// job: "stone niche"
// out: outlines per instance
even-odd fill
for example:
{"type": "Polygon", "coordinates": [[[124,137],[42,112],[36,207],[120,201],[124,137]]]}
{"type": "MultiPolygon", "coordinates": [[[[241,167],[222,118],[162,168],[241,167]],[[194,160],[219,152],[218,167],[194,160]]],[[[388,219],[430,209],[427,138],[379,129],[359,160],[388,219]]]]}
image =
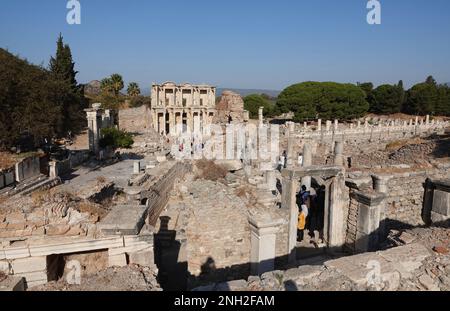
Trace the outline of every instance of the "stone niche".
{"type": "Polygon", "coordinates": [[[425,191],[423,212],[423,216],[425,223],[429,225],[433,223],[437,223],[449,220],[450,218],[450,179],[442,180],[435,180],[427,179],[425,186],[425,191]]]}

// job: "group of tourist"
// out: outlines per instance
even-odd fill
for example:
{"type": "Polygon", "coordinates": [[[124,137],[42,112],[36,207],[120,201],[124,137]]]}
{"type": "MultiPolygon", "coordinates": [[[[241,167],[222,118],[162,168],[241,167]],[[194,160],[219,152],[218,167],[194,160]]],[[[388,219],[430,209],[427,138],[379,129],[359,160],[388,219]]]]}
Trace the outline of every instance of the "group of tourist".
{"type": "Polygon", "coordinates": [[[324,189],[321,187],[317,189],[311,188],[309,189],[303,184],[300,191],[297,195],[297,206],[299,207],[299,211],[297,231],[297,241],[301,243],[304,239],[304,233],[307,229],[312,243],[321,242],[322,238],[324,222],[324,210],[323,201],[324,189]],[[319,233],[318,241],[316,239],[315,232],[319,233]]]}

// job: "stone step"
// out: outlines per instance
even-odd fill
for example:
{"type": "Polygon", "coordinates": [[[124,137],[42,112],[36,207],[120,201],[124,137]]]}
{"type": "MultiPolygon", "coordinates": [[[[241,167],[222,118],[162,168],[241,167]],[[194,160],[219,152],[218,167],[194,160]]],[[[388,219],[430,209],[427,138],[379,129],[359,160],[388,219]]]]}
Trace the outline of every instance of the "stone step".
{"type": "Polygon", "coordinates": [[[47,180],[43,180],[43,181],[27,189],[20,193],[20,195],[24,196],[36,191],[43,190],[47,190],[52,188],[60,184],[61,183],[61,179],[59,178],[51,178],[53,179],[48,178],[47,180]]]}
{"type": "Polygon", "coordinates": [[[48,179],[48,177],[44,175],[39,175],[39,176],[25,180],[19,183],[13,188],[9,191],[5,193],[6,195],[13,196],[19,194],[28,189],[40,183],[44,180],[48,179]]]}

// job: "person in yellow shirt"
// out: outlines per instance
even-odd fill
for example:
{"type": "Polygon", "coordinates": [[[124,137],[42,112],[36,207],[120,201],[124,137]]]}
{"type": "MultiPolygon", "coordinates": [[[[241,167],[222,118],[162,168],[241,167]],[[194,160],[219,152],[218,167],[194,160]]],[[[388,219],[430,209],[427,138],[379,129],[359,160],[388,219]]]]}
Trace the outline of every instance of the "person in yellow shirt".
{"type": "Polygon", "coordinates": [[[297,241],[301,242],[302,241],[303,241],[304,236],[304,232],[306,224],[306,220],[308,216],[308,209],[306,205],[302,203],[301,208],[298,218],[297,238],[297,241]]]}

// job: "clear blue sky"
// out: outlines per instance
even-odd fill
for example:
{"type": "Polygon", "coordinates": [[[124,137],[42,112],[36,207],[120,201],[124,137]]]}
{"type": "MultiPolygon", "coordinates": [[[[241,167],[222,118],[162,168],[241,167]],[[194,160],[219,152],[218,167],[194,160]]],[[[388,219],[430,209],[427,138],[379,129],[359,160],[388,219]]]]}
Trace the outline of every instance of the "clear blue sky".
{"type": "Polygon", "coordinates": [[[349,82],[372,81],[376,84],[395,83],[402,78],[407,86],[422,81],[431,74],[440,82],[450,82],[450,0],[382,0],[382,25],[372,27],[366,23],[366,0],[209,0],[126,0],[80,0],[82,7],[82,25],[70,25],[66,24],[66,0],[0,0],[0,46],[37,64],[47,65],[49,57],[55,52],[55,42],[60,31],[72,49],[80,82],[100,79],[115,72],[121,73],[126,81],[136,81],[145,89],[152,83],[169,80],[180,82],[209,83],[221,87],[281,89],[290,84],[307,80],[349,82]]]}

